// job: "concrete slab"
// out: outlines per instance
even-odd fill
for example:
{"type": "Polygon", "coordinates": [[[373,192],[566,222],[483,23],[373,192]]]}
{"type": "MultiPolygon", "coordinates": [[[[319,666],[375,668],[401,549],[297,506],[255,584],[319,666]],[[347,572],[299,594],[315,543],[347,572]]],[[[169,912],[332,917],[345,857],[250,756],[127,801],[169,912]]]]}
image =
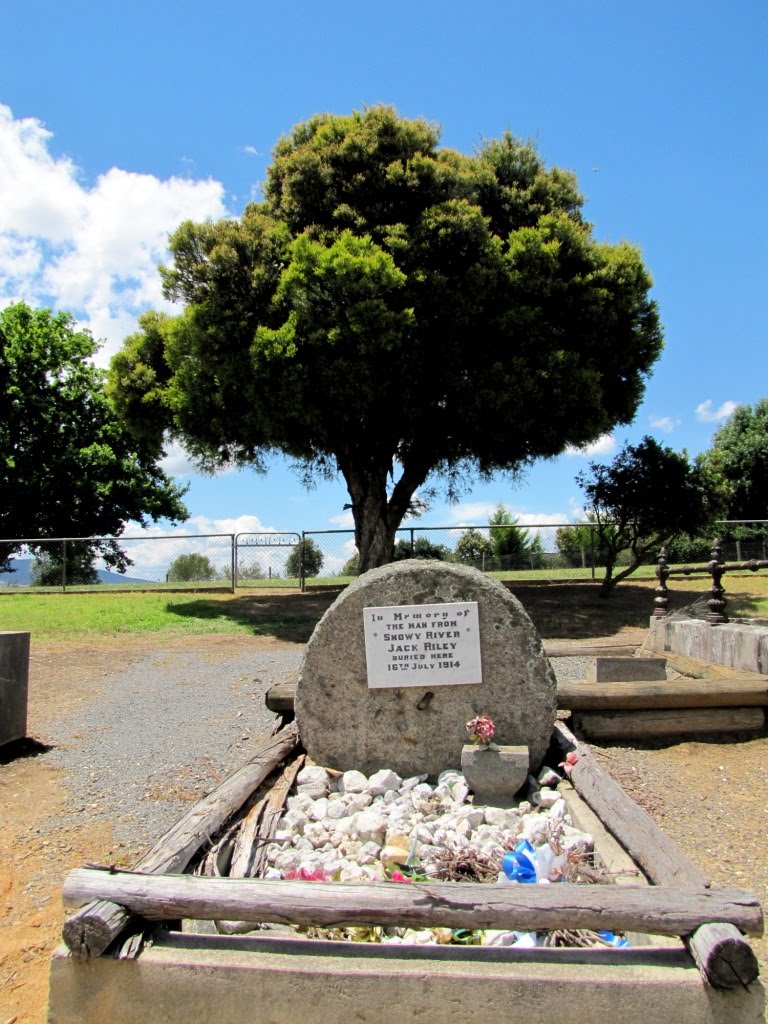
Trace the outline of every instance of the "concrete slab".
{"type": "Polygon", "coordinates": [[[71,959],[61,947],[52,958],[49,1024],[208,1024],[209,1020],[222,1024],[327,1024],[331,1021],[383,1024],[429,1020],[430,1024],[489,1024],[546,1024],[563,1019],[611,1021],[633,1024],[672,1020],[677,1024],[756,1024],[763,1019],[764,993],[761,984],[725,993],[706,988],[688,955],[676,949],[612,950],[516,950],[468,947],[400,947],[287,940],[201,936],[168,933],[132,962],[103,958],[83,963],[71,959]]]}
{"type": "Polygon", "coordinates": [[[594,663],[588,667],[586,681],[591,682],[659,681],[666,680],[666,660],[662,657],[631,657],[599,656],[594,659],[594,663]]]}

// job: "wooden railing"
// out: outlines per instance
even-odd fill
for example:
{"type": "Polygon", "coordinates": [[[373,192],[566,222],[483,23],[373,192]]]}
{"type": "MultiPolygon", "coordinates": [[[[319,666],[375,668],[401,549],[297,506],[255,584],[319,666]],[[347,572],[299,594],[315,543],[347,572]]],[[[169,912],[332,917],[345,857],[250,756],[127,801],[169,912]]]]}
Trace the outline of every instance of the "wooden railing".
{"type": "Polygon", "coordinates": [[[712,545],[711,559],[708,563],[690,566],[683,566],[670,568],[668,564],[668,550],[662,547],[656,570],[656,576],[659,581],[655,593],[653,617],[663,617],[667,615],[669,602],[667,580],[673,576],[687,576],[699,574],[708,574],[712,580],[706,604],[709,610],[705,618],[707,622],[713,625],[728,623],[729,619],[725,611],[727,603],[721,577],[727,572],[744,571],[754,572],[768,567],[768,560],[753,559],[742,562],[727,563],[723,561],[722,542],[717,538],[712,545]]]}

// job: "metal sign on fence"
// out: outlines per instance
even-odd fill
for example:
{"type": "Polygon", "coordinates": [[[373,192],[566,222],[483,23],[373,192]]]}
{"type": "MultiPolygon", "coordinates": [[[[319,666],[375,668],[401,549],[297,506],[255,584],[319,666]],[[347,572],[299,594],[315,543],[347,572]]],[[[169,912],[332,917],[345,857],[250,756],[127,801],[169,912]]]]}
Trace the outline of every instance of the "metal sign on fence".
{"type": "Polygon", "coordinates": [[[259,533],[238,534],[236,538],[237,547],[263,547],[296,546],[301,542],[300,534],[265,532],[259,533]]]}

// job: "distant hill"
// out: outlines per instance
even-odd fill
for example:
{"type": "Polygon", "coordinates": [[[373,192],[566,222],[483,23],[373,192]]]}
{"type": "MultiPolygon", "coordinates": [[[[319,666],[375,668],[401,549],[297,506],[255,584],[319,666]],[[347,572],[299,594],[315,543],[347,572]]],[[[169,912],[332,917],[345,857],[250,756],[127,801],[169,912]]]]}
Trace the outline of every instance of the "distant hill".
{"type": "MultiPolygon", "coordinates": [[[[9,560],[13,571],[5,573],[0,573],[0,587],[26,587],[31,585],[30,576],[33,559],[14,559],[9,560]]],[[[155,582],[148,580],[129,576],[106,570],[97,570],[97,575],[100,583],[130,585],[145,584],[155,582]]]]}

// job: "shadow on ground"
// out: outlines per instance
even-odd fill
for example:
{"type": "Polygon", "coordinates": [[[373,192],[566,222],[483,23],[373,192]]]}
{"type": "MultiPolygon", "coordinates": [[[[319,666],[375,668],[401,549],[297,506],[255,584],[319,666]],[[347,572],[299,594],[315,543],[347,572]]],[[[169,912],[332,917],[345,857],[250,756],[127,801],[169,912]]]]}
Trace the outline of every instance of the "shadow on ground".
{"type": "Polygon", "coordinates": [[[17,760],[37,757],[48,752],[53,749],[51,745],[45,744],[34,739],[28,737],[12,741],[0,747],[0,765],[5,765],[17,760]]]}
{"type": "Polygon", "coordinates": [[[180,616],[208,620],[232,621],[251,627],[255,636],[270,636],[286,642],[306,643],[319,619],[341,591],[334,591],[280,593],[238,596],[229,601],[211,600],[199,597],[193,599],[169,602],[166,607],[169,612],[180,616]]]}
{"type": "MultiPolygon", "coordinates": [[[[576,640],[610,636],[628,628],[647,628],[652,611],[655,581],[644,584],[621,584],[609,599],[599,598],[599,584],[519,584],[510,588],[528,612],[542,638],[572,639],[576,640]]],[[[213,600],[198,596],[193,599],[168,602],[167,610],[180,616],[211,620],[230,620],[251,627],[254,634],[289,642],[306,643],[316,623],[338,595],[338,590],[304,592],[253,594],[235,597],[228,601],[213,600]]],[[[694,596],[689,591],[670,595],[670,611],[691,603],[694,596]]]]}

